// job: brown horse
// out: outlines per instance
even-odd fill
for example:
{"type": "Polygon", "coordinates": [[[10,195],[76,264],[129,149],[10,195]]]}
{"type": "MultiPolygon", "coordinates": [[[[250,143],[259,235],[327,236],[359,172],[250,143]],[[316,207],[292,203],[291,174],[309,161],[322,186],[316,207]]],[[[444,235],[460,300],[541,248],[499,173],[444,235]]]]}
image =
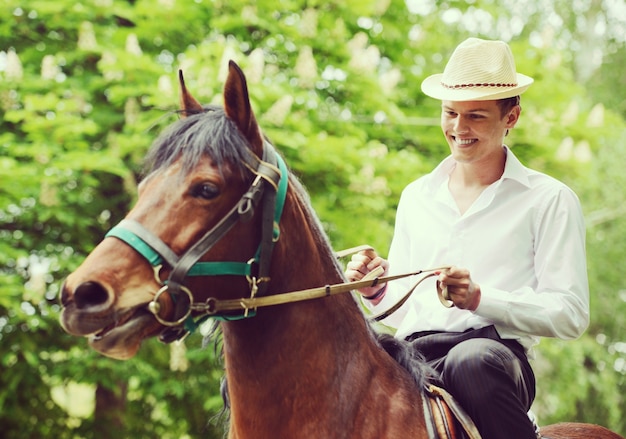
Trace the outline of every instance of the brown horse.
{"type": "MultiPolygon", "coordinates": [[[[332,294],[328,286],[345,283],[342,270],[299,182],[289,174],[282,160],[261,133],[250,106],[246,82],[242,71],[231,61],[224,91],[225,108],[203,107],[187,92],[181,75],[183,117],[158,138],[147,158],[151,171],[140,185],[137,204],[67,279],[62,290],[62,326],[71,334],[88,337],[92,348],[118,360],[133,357],[145,337],[158,336],[165,341],[177,339],[196,326],[199,318],[209,315],[221,319],[225,366],[230,404],[230,438],[435,438],[424,416],[421,387],[429,380],[429,369],[417,356],[405,353],[400,342],[381,344],[351,294],[332,294]],[[269,306],[295,291],[327,290],[328,297],[269,306]],[[387,349],[403,352],[413,367],[411,374],[388,354],[387,349]]],[[[602,427],[583,424],[564,424],[545,428],[545,434],[553,438],[620,438],[602,427]]]]}

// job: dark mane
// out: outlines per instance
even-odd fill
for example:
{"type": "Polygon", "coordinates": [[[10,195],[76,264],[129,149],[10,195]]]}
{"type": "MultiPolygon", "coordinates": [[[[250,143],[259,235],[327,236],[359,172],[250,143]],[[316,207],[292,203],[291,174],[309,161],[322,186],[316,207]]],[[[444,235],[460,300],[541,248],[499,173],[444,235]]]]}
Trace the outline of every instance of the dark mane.
{"type": "Polygon", "coordinates": [[[429,384],[441,385],[439,373],[427,363],[423,355],[412,347],[410,343],[404,340],[394,338],[392,335],[384,333],[376,333],[374,329],[371,329],[374,333],[376,339],[379,345],[397,362],[408,371],[416,384],[418,389],[422,389],[429,384]]]}
{"type": "Polygon", "coordinates": [[[174,123],[164,130],[154,142],[146,157],[144,164],[144,175],[169,167],[175,161],[182,157],[183,163],[183,174],[190,172],[198,163],[201,157],[207,155],[211,157],[216,167],[221,168],[225,165],[239,166],[232,171],[247,172],[244,164],[250,153],[249,144],[230,119],[226,115],[223,109],[217,106],[206,106],[204,112],[183,118],[174,123]]]}

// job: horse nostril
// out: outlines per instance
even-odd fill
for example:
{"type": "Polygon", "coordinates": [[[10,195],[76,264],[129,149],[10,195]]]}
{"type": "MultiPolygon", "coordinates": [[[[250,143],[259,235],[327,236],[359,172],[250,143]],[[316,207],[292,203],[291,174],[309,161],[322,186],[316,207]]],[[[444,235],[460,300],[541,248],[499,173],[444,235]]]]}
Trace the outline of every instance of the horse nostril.
{"type": "Polygon", "coordinates": [[[74,292],[74,300],[76,305],[79,309],[91,307],[103,304],[108,300],[108,292],[102,285],[96,282],[89,281],[79,285],[74,292]]]}

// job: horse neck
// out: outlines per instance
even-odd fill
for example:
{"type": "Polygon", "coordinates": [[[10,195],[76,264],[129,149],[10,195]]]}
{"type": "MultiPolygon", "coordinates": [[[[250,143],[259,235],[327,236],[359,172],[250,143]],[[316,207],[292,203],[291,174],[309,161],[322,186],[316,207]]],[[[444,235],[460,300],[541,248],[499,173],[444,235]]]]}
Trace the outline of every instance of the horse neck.
{"type": "MultiPolygon", "coordinates": [[[[259,309],[255,318],[223,324],[225,363],[233,412],[246,406],[251,410],[258,409],[255,404],[266,404],[280,394],[283,401],[299,397],[294,392],[305,387],[307,392],[323,395],[345,374],[350,374],[350,379],[359,381],[358,375],[362,374],[364,383],[376,349],[370,330],[351,294],[347,294],[259,309]]],[[[267,294],[275,294],[344,282],[344,277],[326,240],[309,208],[290,191],[281,222],[281,235],[274,251],[270,284],[267,294]]]]}

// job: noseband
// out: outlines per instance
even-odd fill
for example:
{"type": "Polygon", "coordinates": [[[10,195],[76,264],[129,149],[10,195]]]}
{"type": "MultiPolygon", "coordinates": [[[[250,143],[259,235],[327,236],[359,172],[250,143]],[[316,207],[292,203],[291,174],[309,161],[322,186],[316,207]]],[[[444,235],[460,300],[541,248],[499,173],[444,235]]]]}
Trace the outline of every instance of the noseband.
{"type": "MultiPolygon", "coordinates": [[[[186,276],[205,276],[236,275],[245,276],[249,282],[251,298],[265,293],[268,284],[272,250],[280,234],[279,224],[286,197],[288,182],[288,171],[285,163],[269,142],[265,141],[262,160],[251,153],[245,164],[256,176],[246,192],[229,212],[212,228],[208,231],[180,257],[158,237],[134,220],[124,219],[107,233],[106,237],[116,237],[130,246],[145,258],[153,267],[157,281],[163,285],[149,304],[148,308],[161,324],[169,328],[161,334],[162,341],[170,342],[183,337],[197,328],[203,319],[194,322],[191,314],[194,309],[193,294],[184,284],[186,276]],[[239,221],[247,221],[253,216],[255,208],[262,202],[262,211],[261,240],[254,256],[247,262],[199,262],[200,258],[204,255],[239,221]],[[159,298],[165,293],[169,294],[175,306],[173,320],[164,319],[160,314],[159,298]],[[172,268],[170,274],[165,282],[161,281],[159,274],[164,264],[172,268]]],[[[234,320],[254,315],[254,311],[239,313],[212,314],[211,317],[227,320],[234,320]]]]}

